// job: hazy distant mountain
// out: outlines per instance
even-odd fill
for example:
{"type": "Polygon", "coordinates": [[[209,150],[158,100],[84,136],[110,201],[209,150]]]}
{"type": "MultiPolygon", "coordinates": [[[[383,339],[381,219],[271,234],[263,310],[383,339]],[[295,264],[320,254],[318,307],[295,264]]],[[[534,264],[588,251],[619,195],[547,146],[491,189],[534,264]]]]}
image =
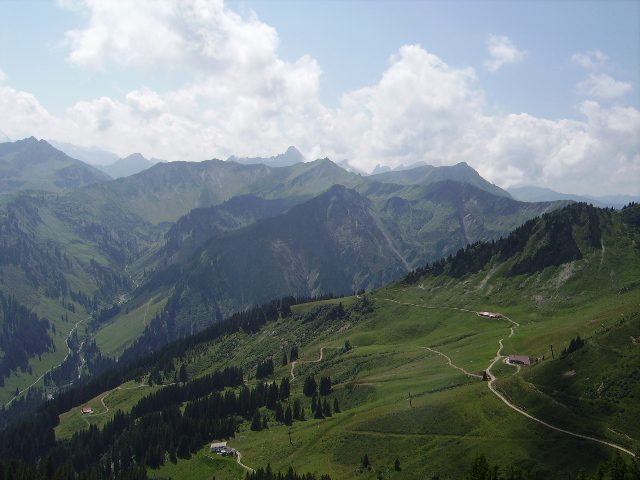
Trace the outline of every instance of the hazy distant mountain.
{"type": "Polygon", "coordinates": [[[296,163],[304,162],[305,159],[301,152],[291,145],[285,153],[267,158],[257,157],[252,158],[244,157],[237,157],[233,155],[228,158],[227,161],[231,161],[243,164],[264,164],[273,167],[281,167],[294,165],[296,163]]]}
{"type": "Polygon", "coordinates": [[[387,166],[382,166],[379,164],[378,163],[372,172],[371,175],[376,175],[385,173],[390,172],[392,171],[391,167],[387,166]]]}
{"type": "Polygon", "coordinates": [[[120,159],[110,165],[96,165],[96,167],[108,174],[115,179],[123,177],[127,177],[143,171],[151,167],[157,163],[146,159],[146,158],[139,153],[135,153],[120,159]]]}
{"type": "Polygon", "coordinates": [[[4,132],[0,131],[0,143],[10,142],[11,141],[10,139],[4,132]]]}
{"type": "MultiPolygon", "coordinates": [[[[427,184],[447,180],[465,182],[492,193],[498,195],[510,197],[508,192],[489,182],[483,178],[471,167],[465,161],[453,166],[444,166],[436,167],[427,165],[421,166],[407,170],[396,170],[379,173],[366,177],[366,180],[370,182],[379,182],[403,185],[422,184],[427,184]]],[[[377,168],[375,169],[382,170],[389,167],[377,168]]]]}
{"type": "Polygon", "coordinates": [[[414,163],[407,166],[405,166],[402,164],[397,167],[392,170],[394,171],[400,171],[409,170],[420,167],[429,165],[427,163],[423,161],[419,161],[414,163]]]}
{"type": "Polygon", "coordinates": [[[98,149],[95,147],[88,148],[75,145],[70,143],[62,142],[55,140],[48,140],[48,142],[57,149],[65,153],[72,158],[78,159],[88,164],[96,166],[101,165],[109,165],[119,160],[119,158],[116,154],[98,149]]]}
{"type": "Polygon", "coordinates": [[[75,159],[56,149],[45,141],[31,137],[20,141],[0,144],[0,194],[8,194],[22,190],[40,190],[50,192],[59,192],[68,189],[111,180],[109,176],[94,167],[75,159]]]}
{"type": "Polygon", "coordinates": [[[343,160],[335,163],[339,166],[349,172],[355,173],[364,176],[370,175],[362,170],[361,170],[350,165],[348,159],[343,160]]]}
{"type": "Polygon", "coordinates": [[[512,196],[522,201],[532,202],[562,200],[571,200],[577,202],[582,202],[589,203],[597,207],[611,207],[619,209],[631,202],[636,202],[640,201],[640,196],[620,195],[612,195],[599,197],[591,196],[584,196],[561,193],[555,191],[547,188],[532,186],[525,186],[523,187],[514,187],[507,189],[512,196]]]}

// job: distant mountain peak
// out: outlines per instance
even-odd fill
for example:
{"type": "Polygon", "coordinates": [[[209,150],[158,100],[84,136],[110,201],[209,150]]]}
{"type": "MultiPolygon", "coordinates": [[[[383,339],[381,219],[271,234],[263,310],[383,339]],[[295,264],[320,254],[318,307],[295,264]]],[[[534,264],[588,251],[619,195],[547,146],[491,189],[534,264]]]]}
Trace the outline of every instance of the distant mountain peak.
{"type": "Polygon", "coordinates": [[[379,164],[378,163],[372,172],[371,175],[375,175],[392,171],[390,167],[388,166],[382,166],[379,164]]]}
{"type": "Polygon", "coordinates": [[[149,161],[140,153],[133,153],[124,158],[119,159],[114,164],[103,166],[97,166],[102,170],[110,175],[114,178],[118,178],[130,176],[145,170],[153,166],[156,162],[149,161]]]}
{"type": "Polygon", "coordinates": [[[289,146],[285,152],[268,158],[258,157],[237,157],[233,155],[228,158],[227,161],[232,161],[243,164],[264,164],[273,167],[281,167],[290,166],[299,163],[305,162],[305,159],[301,152],[294,146],[289,146]]]}

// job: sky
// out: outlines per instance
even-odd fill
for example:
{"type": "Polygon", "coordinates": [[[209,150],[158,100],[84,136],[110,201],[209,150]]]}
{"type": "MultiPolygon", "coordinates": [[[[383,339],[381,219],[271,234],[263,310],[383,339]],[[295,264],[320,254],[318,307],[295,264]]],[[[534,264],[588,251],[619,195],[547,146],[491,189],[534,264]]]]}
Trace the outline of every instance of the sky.
{"type": "Polygon", "coordinates": [[[576,1],[298,0],[0,0],[0,139],[17,140],[31,136],[111,151],[122,157],[135,152],[170,161],[274,156],[295,145],[308,160],[327,157],[369,173],[378,165],[394,168],[421,161],[436,166],[467,162],[486,179],[504,188],[533,185],[566,193],[599,195],[616,194],[640,195],[640,0],[576,1]]]}

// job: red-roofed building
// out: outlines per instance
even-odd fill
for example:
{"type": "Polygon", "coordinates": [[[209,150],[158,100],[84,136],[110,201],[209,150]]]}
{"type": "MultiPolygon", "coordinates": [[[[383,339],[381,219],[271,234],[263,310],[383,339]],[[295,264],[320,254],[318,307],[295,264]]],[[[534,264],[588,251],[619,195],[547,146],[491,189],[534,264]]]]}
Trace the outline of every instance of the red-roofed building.
{"type": "Polygon", "coordinates": [[[528,366],[531,365],[531,361],[530,357],[526,356],[516,355],[509,355],[508,361],[513,364],[517,364],[524,365],[528,366]]]}

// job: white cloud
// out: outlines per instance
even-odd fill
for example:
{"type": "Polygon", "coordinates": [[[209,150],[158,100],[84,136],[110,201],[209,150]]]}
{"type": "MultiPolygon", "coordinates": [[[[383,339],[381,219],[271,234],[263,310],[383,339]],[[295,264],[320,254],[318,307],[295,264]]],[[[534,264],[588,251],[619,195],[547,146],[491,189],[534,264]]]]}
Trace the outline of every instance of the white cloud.
{"type": "Polygon", "coordinates": [[[572,55],[571,59],[572,63],[587,69],[593,69],[602,67],[609,58],[606,54],[599,50],[595,49],[584,53],[577,53],[572,55]]]}
{"type": "Polygon", "coordinates": [[[496,71],[505,64],[517,63],[523,60],[527,52],[518,49],[509,38],[505,36],[489,35],[487,42],[487,46],[492,57],[491,59],[484,62],[484,65],[489,71],[494,72],[496,71]]]}
{"type": "Polygon", "coordinates": [[[72,65],[104,70],[111,64],[126,66],[146,67],[157,64],[167,67],[187,68],[194,72],[210,74],[228,71],[229,67],[239,68],[245,73],[258,71],[274,61],[278,40],[277,34],[273,28],[261,22],[253,15],[246,19],[226,8],[221,0],[195,0],[187,1],[153,0],[123,0],[115,1],[93,0],[68,0],[61,5],[68,8],[85,12],[89,19],[88,28],[67,31],[65,43],[70,49],[68,60],[72,65]]]}
{"type": "Polygon", "coordinates": [[[394,166],[404,163],[426,159],[439,164],[449,147],[465,130],[467,125],[484,107],[484,96],[482,92],[471,88],[477,78],[473,69],[454,69],[417,45],[402,47],[397,56],[392,57],[390,66],[377,85],[352,92],[343,96],[340,110],[336,113],[334,137],[340,139],[333,147],[343,149],[334,153],[339,158],[349,157],[356,166],[368,171],[367,165],[379,163],[394,166]]]}
{"type": "Polygon", "coordinates": [[[611,99],[621,97],[632,90],[632,86],[630,83],[618,81],[606,74],[597,74],[591,73],[588,78],[578,83],[577,86],[578,92],[586,96],[604,99],[611,99]]]}

